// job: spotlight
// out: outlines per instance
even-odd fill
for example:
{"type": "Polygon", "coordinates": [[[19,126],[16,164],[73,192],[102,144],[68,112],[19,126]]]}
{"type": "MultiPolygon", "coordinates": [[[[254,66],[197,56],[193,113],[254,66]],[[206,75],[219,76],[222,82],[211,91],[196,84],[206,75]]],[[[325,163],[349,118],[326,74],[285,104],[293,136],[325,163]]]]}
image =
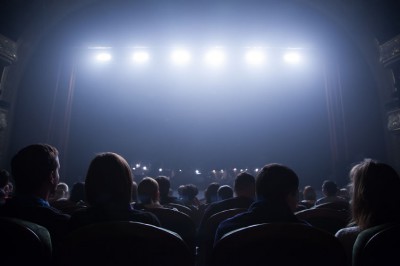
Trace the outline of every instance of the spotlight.
{"type": "Polygon", "coordinates": [[[248,64],[253,65],[260,65],[264,63],[265,59],[265,55],[263,50],[259,48],[255,48],[248,50],[245,55],[245,60],[248,64]]]}
{"type": "Polygon", "coordinates": [[[199,170],[195,170],[195,174],[198,175],[202,174],[201,173],[199,170]]]}
{"type": "Polygon", "coordinates": [[[222,65],[225,61],[225,54],[223,50],[219,48],[215,48],[208,51],[205,56],[205,62],[209,65],[214,66],[218,66],[222,65]]]}
{"type": "Polygon", "coordinates": [[[287,52],[289,53],[285,53],[283,58],[285,62],[295,64],[300,62],[301,58],[300,54],[295,52],[287,52]]]}
{"type": "Polygon", "coordinates": [[[260,170],[257,168],[256,167],[255,172],[258,172],[260,170]]]}
{"type": "Polygon", "coordinates": [[[101,52],[103,53],[99,53],[96,57],[97,60],[102,62],[106,62],[111,60],[112,58],[112,57],[110,53],[101,52]]]}
{"type": "Polygon", "coordinates": [[[164,170],[161,168],[159,168],[159,172],[162,172],[164,170]]]}
{"type": "Polygon", "coordinates": [[[137,51],[133,53],[133,57],[132,58],[135,63],[144,63],[148,61],[149,59],[149,53],[145,51],[137,51]]]}
{"type": "Polygon", "coordinates": [[[146,168],[148,167],[144,166],[141,168],[145,171],[148,169],[146,168]]]}
{"type": "Polygon", "coordinates": [[[186,64],[190,61],[191,57],[190,54],[187,50],[180,49],[172,52],[171,57],[172,61],[176,64],[181,65],[186,64]]]}

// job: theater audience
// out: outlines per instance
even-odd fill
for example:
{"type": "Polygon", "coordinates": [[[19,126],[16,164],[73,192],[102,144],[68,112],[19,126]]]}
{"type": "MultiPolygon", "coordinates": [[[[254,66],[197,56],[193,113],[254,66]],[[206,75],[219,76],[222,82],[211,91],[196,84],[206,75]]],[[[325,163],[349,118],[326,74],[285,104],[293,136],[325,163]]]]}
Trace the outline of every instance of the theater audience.
{"type": "Polygon", "coordinates": [[[248,208],[254,202],[255,192],[255,180],[254,176],[246,172],[242,172],[236,176],[234,183],[234,189],[236,196],[232,198],[210,204],[206,209],[204,213],[198,230],[200,235],[201,235],[204,229],[204,225],[208,218],[217,213],[226,210],[236,208],[248,208]]]}
{"type": "Polygon", "coordinates": [[[138,203],[138,186],[136,182],[134,180],[132,183],[132,193],[131,204],[135,205],[133,204],[138,203]]]}
{"type": "Polygon", "coordinates": [[[129,165],[123,157],[115,153],[107,152],[96,155],[90,164],[85,181],[85,187],[86,201],[90,207],[74,212],[71,218],[70,225],[71,230],[75,229],[79,227],[95,223],[111,221],[135,221],[159,226],[160,224],[156,216],[150,213],[136,210],[131,207],[133,175],[129,165]]]}
{"type": "Polygon", "coordinates": [[[51,196],[49,200],[50,204],[53,202],[60,200],[67,200],[69,197],[69,186],[64,182],[59,182],[54,193],[51,196]]]}
{"type": "Polygon", "coordinates": [[[72,185],[72,186],[69,199],[71,201],[77,205],[80,206],[86,206],[85,199],[85,183],[83,182],[77,182],[72,185]]]}
{"type": "Polygon", "coordinates": [[[325,180],[322,185],[322,192],[324,196],[316,201],[315,204],[316,205],[333,202],[342,202],[347,200],[343,198],[338,196],[337,197],[338,189],[337,184],[334,182],[330,180],[325,180]]]}
{"type": "Polygon", "coordinates": [[[45,226],[49,231],[54,245],[62,239],[66,232],[69,216],[50,206],[48,201],[51,194],[54,192],[59,181],[59,171],[60,167],[57,149],[51,145],[45,144],[33,144],[22,149],[12,158],[11,165],[11,173],[15,181],[16,191],[14,196],[6,201],[6,202],[0,209],[0,216],[19,218],[25,220],[45,226]]]}
{"type": "Polygon", "coordinates": [[[307,208],[310,208],[314,206],[317,199],[317,195],[315,189],[311,186],[305,186],[303,192],[303,200],[299,203],[307,208]]]}
{"type": "Polygon", "coordinates": [[[283,165],[277,164],[273,164],[269,164],[263,167],[256,177],[256,191],[257,201],[251,205],[248,211],[237,215],[222,222],[219,226],[216,233],[215,241],[218,241],[221,237],[227,233],[237,229],[256,224],[265,223],[302,223],[294,214],[295,209],[296,211],[298,200],[298,192],[299,180],[297,174],[291,169],[283,165]]]}
{"type": "Polygon", "coordinates": [[[139,209],[159,208],[163,208],[159,201],[160,197],[159,188],[158,184],[156,180],[150,177],[144,177],[138,186],[138,195],[140,203],[135,205],[139,209]]]}
{"type": "Polygon", "coordinates": [[[233,193],[234,195],[233,189],[228,185],[224,185],[220,187],[219,188],[217,192],[218,198],[219,201],[228,199],[233,198],[233,193]]]}
{"type": "Polygon", "coordinates": [[[217,192],[220,186],[220,184],[216,182],[213,182],[209,184],[205,190],[204,194],[205,196],[205,206],[214,202],[218,201],[218,196],[217,192]]]}
{"type": "Polygon", "coordinates": [[[369,159],[366,159],[353,167],[350,172],[350,178],[352,190],[352,224],[354,225],[340,230],[336,233],[336,237],[341,241],[347,253],[349,261],[351,262],[353,246],[356,239],[359,233],[364,230],[375,226],[391,222],[400,222],[400,178],[397,172],[390,166],[386,164],[369,159]]]}
{"type": "Polygon", "coordinates": [[[77,182],[73,184],[73,185],[70,192],[70,196],[67,198],[62,198],[55,201],[50,202],[51,206],[60,210],[65,213],[70,214],[71,214],[77,210],[84,208],[88,207],[87,206],[85,202],[85,187],[83,182],[77,182]]]}
{"type": "Polygon", "coordinates": [[[197,197],[197,196],[199,192],[197,186],[193,184],[185,184],[187,185],[180,186],[178,191],[180,196],[181,203],[193,210],[197,210],[201,203],[200,202],[197,197]]]}
{"type": "Polygon", "coordinates": [[[180,203],[177,198],[170,195],[170,179],[166,176],[159,176],[155,178],[159,186],[160,198],[160,204],[165,205],[165,204],[174,203],[178,204],[180,203]]]}

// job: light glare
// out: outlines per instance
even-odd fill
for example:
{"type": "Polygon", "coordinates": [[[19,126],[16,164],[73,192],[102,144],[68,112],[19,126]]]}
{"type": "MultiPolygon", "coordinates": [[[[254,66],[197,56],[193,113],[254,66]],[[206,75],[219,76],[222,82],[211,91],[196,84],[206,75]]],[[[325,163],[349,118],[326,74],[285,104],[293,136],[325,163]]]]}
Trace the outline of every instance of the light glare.
{"type": "Polygon", "coordinates": [[[246,52],[245,57],[246,62],[251,65],[259,65],[263,64],[265,60],[265,56],[264,52],[260,49],[253,49],[246,52]]]}
{"type": "Polygon", "coordinates": [[[289,52],[284,55],[284,61],[288,63],[299,63],[301,58],[299,54],[295,52],[289,52]]]}
{"type": "Polygon", "coordinates": [[[220,49],[212,49],[206,53],[205,58],[206,63],[213,66],[217,66],[222,65],[225,61],[225,53],[220,49]]]}
{"type": "Polygon", "coordinates": [[[110,53],[106,53],[102,52],[104,53],[99,53],[96,57],[97,60],[103,62],[110,61],[112,57],[110,53]]]}
{"type": "Polygon", "coordinates": [[[171,54],[171,58],[174,63],[180,65],[185,64],[189,62],[191,57],[190,58],[190,53],[186,50],[176,50],[171,54]]]}
{"type": "Polygon", "coordinates": [[[148,52],[144,51],[136,51],[138,52],[134,52],[133,57],[133,61],[137,63],[143,63],[148,61],[149,60],[149,56],[148,52]]]}

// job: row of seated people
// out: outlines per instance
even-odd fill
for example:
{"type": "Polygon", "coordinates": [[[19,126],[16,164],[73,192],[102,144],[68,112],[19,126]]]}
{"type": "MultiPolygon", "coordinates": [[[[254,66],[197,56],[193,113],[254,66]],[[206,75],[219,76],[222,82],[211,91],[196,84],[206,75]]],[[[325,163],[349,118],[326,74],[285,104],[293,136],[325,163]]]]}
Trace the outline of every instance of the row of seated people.
{"type": "MultiPolygon", "coordinates": [[[[256,178],[247,173],[242,173],[237,176],[234,186],[236,196],[219,202],[210,203],[204,209],[196,228],[196,216],[184,214],[183,208],[189,208],[193,213],[193,203],[185,207],[179,204],[170,197],[170,202],[164,205],[161,196],[160,183],[151,178],[145,178],[137,187],[140,203],[132,204],[133,178],[129,165],[123,157],[114,153],[103,153],[96,156],[90,164],[84,185],[85,197],[85,205],[81,199],[79,207],[69,215],[49,205],[50,197],[59,183],[59,172],[58,151],[48,144],[35,144],[24,148],[14,156],[11,166],[17,193],[0,208],[0,216],[17,218],[32,222],[45,227],[50,233],[55,255],[63,253],[63,242],[67,236],[90,225],[120,221],[132,221],[165,228],[178,233],[188,247],[189,252],[194,256],[196,245],[199,249],[197,263],[200,265],[212,263],[213,251],[223,237],[230,232],[252,225],[269,223],[292,224],[301,224],[309,227],[326,229],[324,232],[333,237],[337,230],[345,226],[351,216],[346,208],[333,210],[341,213],[341,224],[336,224],[334,228],[327,229],[314,220],[306,212],[318,210],[325,212],[328,207],[318,208],[328,203],[321,203],[311,209],[298,211],[298,192],[299,180],[295,172],[288,167],[278,164],[270,164],[261,169],[256,178]]],[[[391,189],[400,187],[395,181],[400,182],[398,175],[390,166],[370,160],[366,160],[353,169],[350,174],[353,187],[352,204],[354,226],[340,230],[334,239],[346,253],[347,263],[352,263],[352,249],[359,232],[368,228],[390,222],[397,222],[399,201],[391,189]],[[355,197],[366,197],[356,193],[357,177],[361,179],[380,179],[382,183],[389,182],[394,184],[380,187],[376,194],[369,194],[378,205],[382,202],[391,204],[387,211],[380,210],[379,215],[370,221],[367,225],[363,224],[366,210],[360,208],[358,217],[354,203],[358,202],[355,197]],[[367,171],[371,165],[382,168],[379,173],[367,171]],[[388,176],[387,180],[379,175],[382,175],[388,176]]],[[[368,211],[378,211],[360,201],[360,205],[365,204],[368,211]]],[[[375,189],[380,182],[374,181],[370,189],[375,189]]],[[[366,189],[360,187],[361,193],[366,189]]],[[[328,220],[335,216],[331,215],[328,220]]]]}

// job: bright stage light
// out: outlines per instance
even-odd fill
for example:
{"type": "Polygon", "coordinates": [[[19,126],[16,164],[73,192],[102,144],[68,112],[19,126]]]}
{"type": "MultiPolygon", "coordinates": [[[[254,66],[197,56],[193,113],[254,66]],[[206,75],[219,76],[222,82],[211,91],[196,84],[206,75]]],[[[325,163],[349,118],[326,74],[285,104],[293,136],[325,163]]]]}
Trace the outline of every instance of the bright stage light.
{"type": "Polygon", "coordinates": [[[144,63],[148,61],[150,57],[148,52],[144,51],[137,51],[133,53],[133,57],[132,58],[134,62],[139,63],[144,63]]]}
{"type": "Polygon", "coordinates": [[[202,174],[201,173],[199,170],[195,170],[195,174],[198,175],[202,174]]]}
{"type": "Polygon", "coordinates": [[[99,53],[96,57],[97,60],[102,62],[106,62],[111,60],[112,58],[112,57],[110,53],[101,52],[103,53],[99,53]]]}
{"type": "Polygon", "coordinates": [[[141,168],[145,171],[147,171],[147,167],[145,166],[144,166],[141,168]]]}
{"type": "Polygon", "coordinates": [[[285,62],[295,64],[300,62],[301,58],[300,54],[296,52],[287,52],[289,53],[285,53],[283,58],[285,62]]]}
{"type": "Polygon", "coordinates": [[[253,65],[260,65],[264,63],[265,59],[265,55],[263,50],[261,49],[256,48],[254,49],[248,50],[245,55],[245,60],[248,64],[253,65]]]}
{"type": "Polygon", "coordinates": [[[172,52],[171,57],[172,61],[176,64],[181,65],[186,64],[190,61],[191,57],[189,51],[181,49],[180,49],[172,52]]]}
{"type": "Polygon", "coordinates": [[[164,170],[161,168],[159,168],[159,172],[162,172],[164,170]]]}
{"type": "Polygon", "coordinates": [[[209,65],[214,66],[218,66],[222,65],[225,61],[225,54],[223,50],[218,48],[216,48],[208,51],[205,56],[205,62],[209,65]]]}

